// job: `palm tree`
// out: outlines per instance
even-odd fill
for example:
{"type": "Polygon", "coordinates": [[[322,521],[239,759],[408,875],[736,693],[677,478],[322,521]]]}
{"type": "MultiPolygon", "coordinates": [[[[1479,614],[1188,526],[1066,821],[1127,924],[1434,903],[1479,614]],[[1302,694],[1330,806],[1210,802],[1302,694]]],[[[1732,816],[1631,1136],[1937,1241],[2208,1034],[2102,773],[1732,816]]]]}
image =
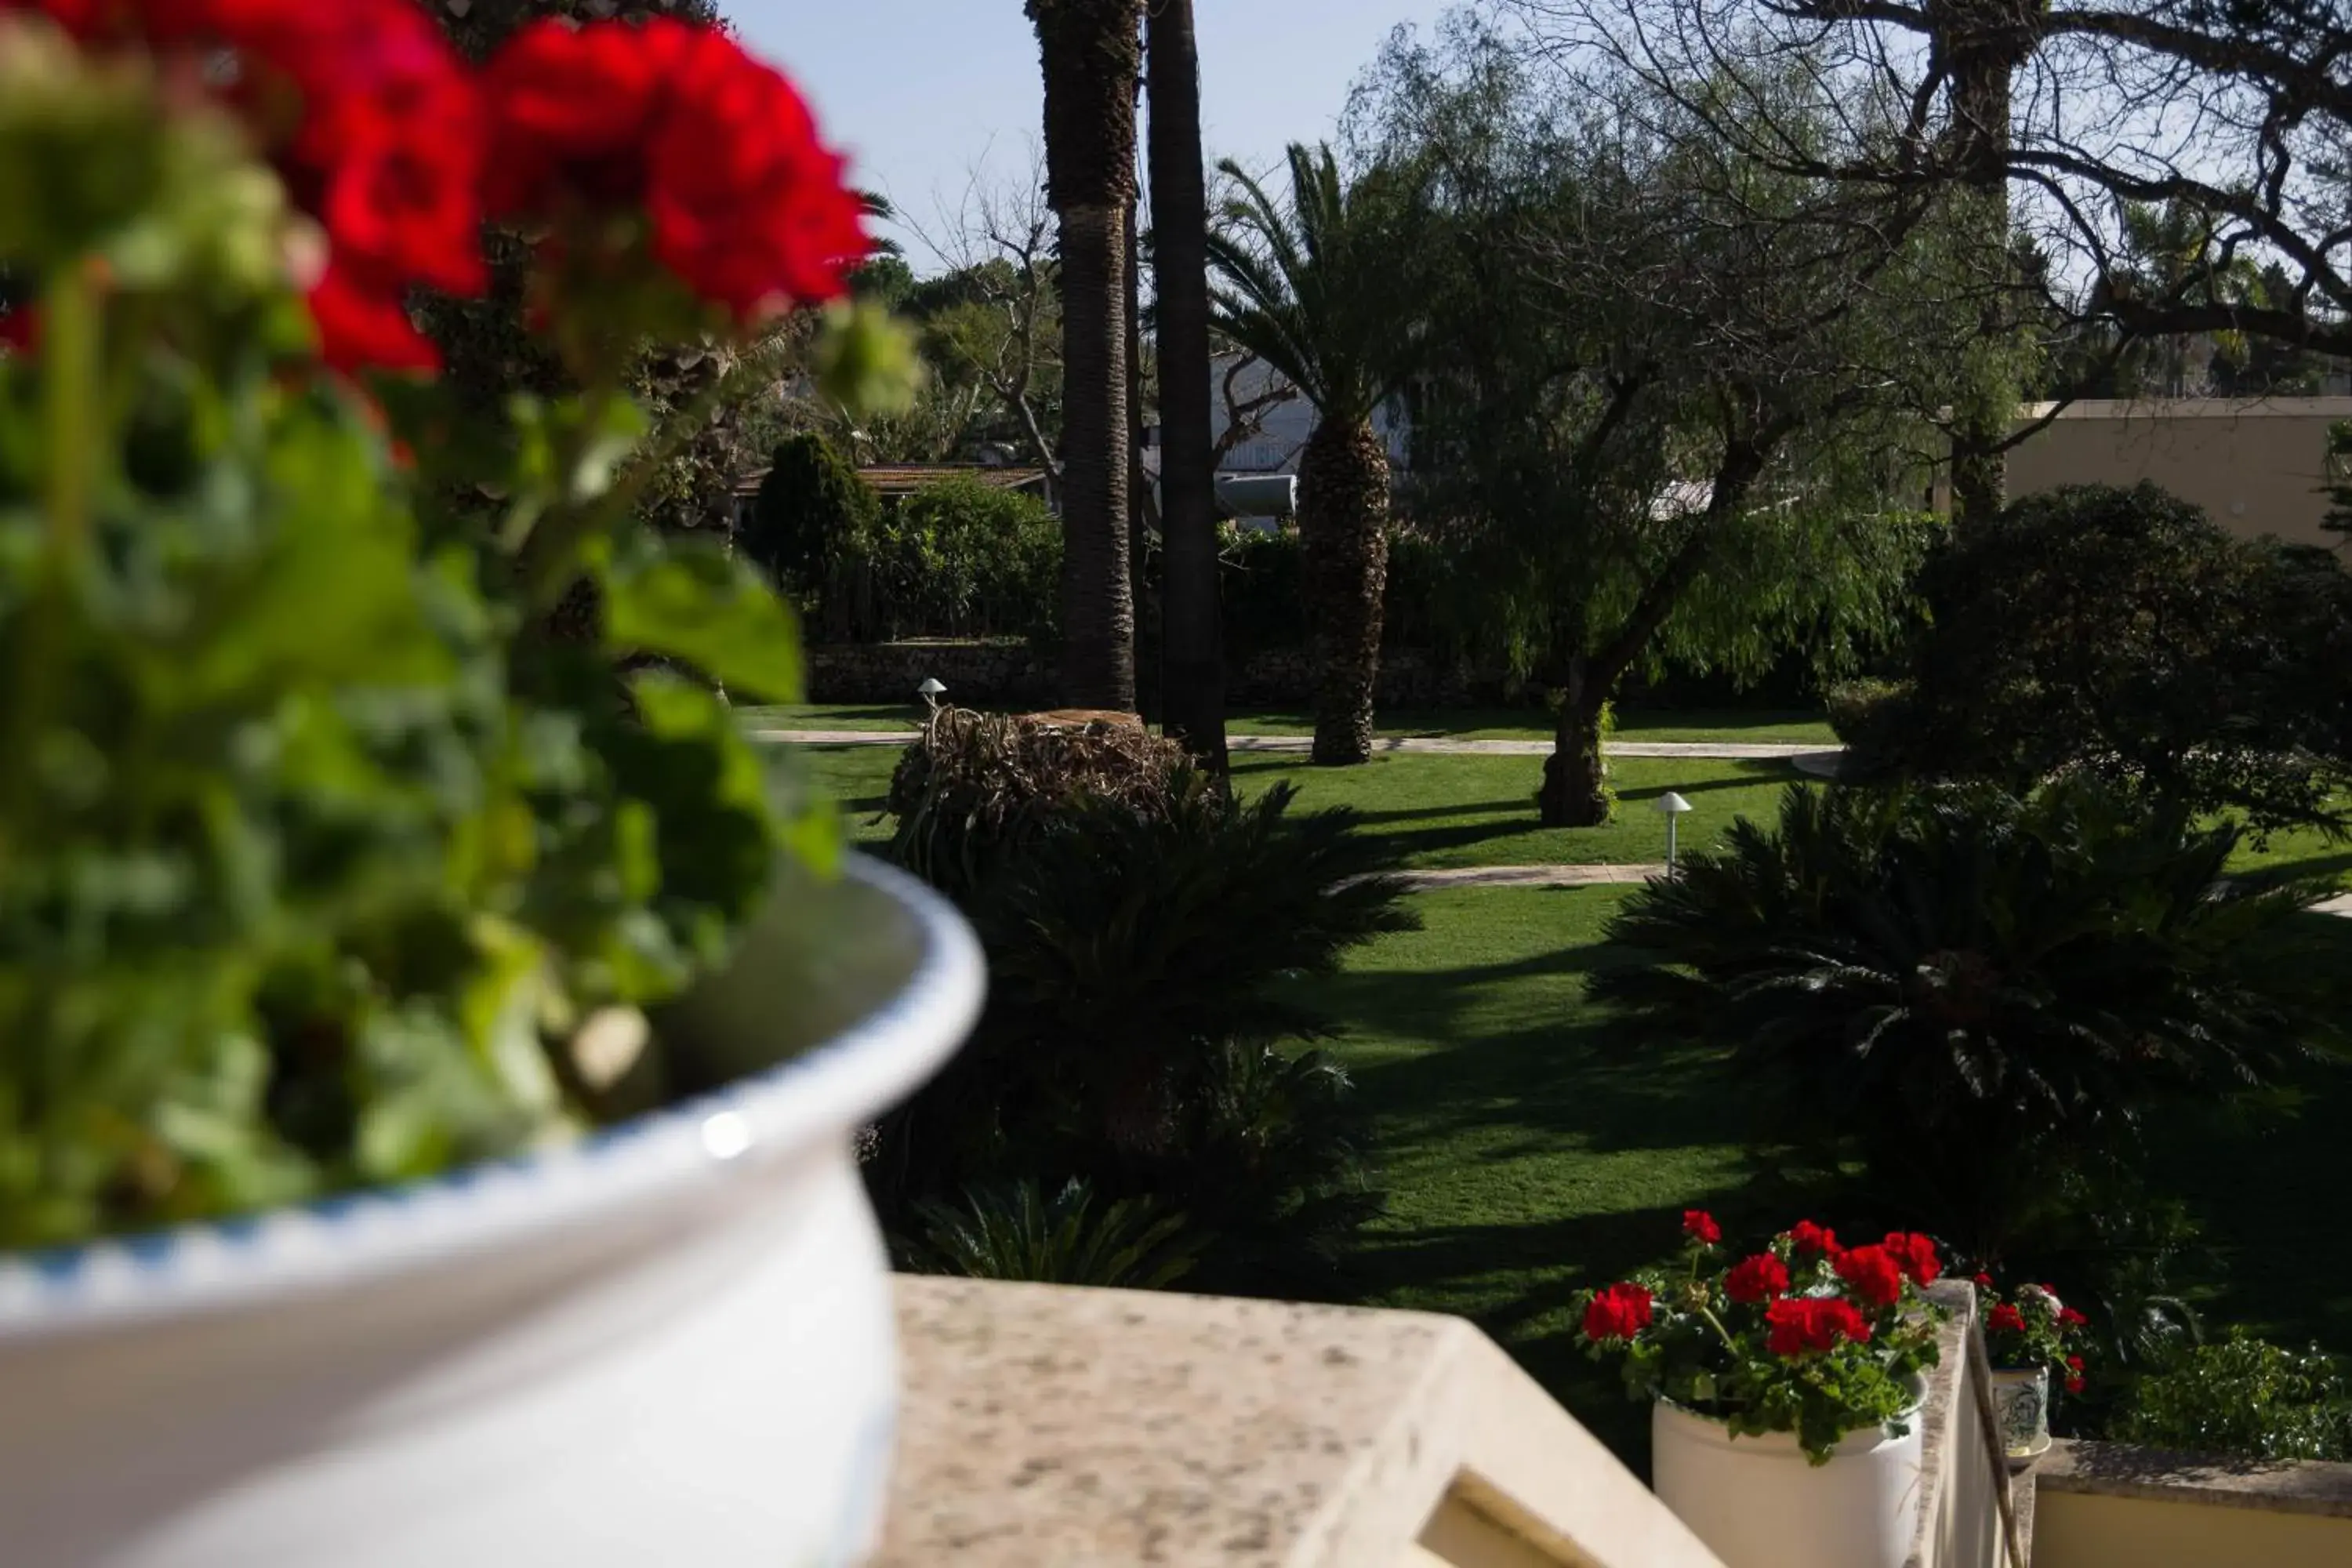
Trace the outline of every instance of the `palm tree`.
{"type": "Polygon", "coordinates": [[[1373,428],[1372,416],[1402,381],[1411,333],[1396,285],[1399,270],[1381,222],[1382,182],[1371,177],[1346,185],[1328,145],[1315,152],[1296,143],[1289,150],[1290,199],[1279,207],[1258,184],[1230,160],[1219,165],[1241,194],[1223,205],[1223,225],[1209,240],[1215,323],[1232,342],[1293,384],[1317,410],[1318,419],[1301,459],[1300,520],[1309,625],[1318,667],[1313,761],[1332,766],[1363,763],[1370,754],[1386,573],[1391,478],[1385,444],[1373,428]]]}
{"type": "Polygon", "coordinates": [[[1129,275],[1134,261],[1128,234],[1137,191],[1136,94],[1141,61],[1140,28],[1143,0],[1024,0],[1038,37],[1044,84],[1048,198],[1058,220],[1065,340],[1063,678],[1065,701],[1072,707],[1127,710],[1135,708],[1134,601],[1129,579],[1129,275]]]}
{"type": "Polygon", "coordinates": [[[1161,0],[1148,15],[1148,78],[1154,271],[1161,443],[1161,531],[1166,555],[1161,622],[1166,730],[1217,773],[1226,771],[1222,633],[1219,613],[1208,279],[1208,205],[1202,148],[1199,63],[1192,0],[1161,0]]]}

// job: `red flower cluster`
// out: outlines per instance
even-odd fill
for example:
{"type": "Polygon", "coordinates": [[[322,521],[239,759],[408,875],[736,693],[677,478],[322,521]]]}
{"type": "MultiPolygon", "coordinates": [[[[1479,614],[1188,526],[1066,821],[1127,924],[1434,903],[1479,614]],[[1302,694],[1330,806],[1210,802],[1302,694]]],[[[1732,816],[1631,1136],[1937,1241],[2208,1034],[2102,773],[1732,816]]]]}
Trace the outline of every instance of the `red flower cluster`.
{"type": "Polygon", "coordinates": [[[1776,1255],[1767,1252],[1750,1257],[1731,1268],[1725,1276],[1724,1289],[1733,1300],[1751,1305],[1774,1300],[1787,1293],[1790,1279],[1787,1268],[1776,1255]]]}
{"type": "Polygon", "coordinates": [[[478,91],[433,21],[408,0],[36,0],[36,5],[88,45],[130,45],[229,63],[206,73],[277,167],[293,203],[319,221],[330,239],[330,259],[310,299],[326,361],[341,368],[431,369],[438,363],[432,346],[410,323],[403,300],[419,283],[462,294],[478,293],[486,280],[478,237],[482,142],[478,91]]]}
{"type": "Polygon", "coordinates": [[[1832,1258],[1837,1274],[1863,1299],[1877,1308],[1895,1307],[1901,1300],[1905,1270],[1895,1254],[1883,1246],[1866,1246],[1839,1252],[1832,1258]]]}
{"type": "Polygon", "coordinates": [[[1653,1321],[1654,1298],[1647,1289],[1631,1283],[1619,1283],[1595,1293],[1588,1305],[1583,1320],[1583,1332],[1588,1339],[1596,1342],[1632,1339],[1653,1321]]]}
{"type": "Polygon", "coordinates": [[[2087,1315],[2071,1307],[2064,1307],[2060,1310],[2057,1321],[2062,1326],[2069,1328],[2078,1328],[2086,1325],[2089,1321],[2087,1315]]]}
{"type": "Polygon", "coordinates": [[[2067,1357],[2065,1363],[2068,1372],[2063,1383],[2068,1394],[2081,1394],[2084,1389],[2086,1383],[2084,1373],[2084,1358],[2078,1354],[2067,1357]]]}
{"type": "Polygon", "coordinates": [[[1785,1357],[1826,1352],[1845,1342],[1863,1342],[1873,1337],[1868,1323],[1852,1304],[1841,1299],[1785,1298],[1772,1302],[1765,1310],[1768,1328],[1767,1348],[1771,1353],[1785,1357]]]}
{"type": "Polygon", "coordinates": [[[1795,1255],[1801,1261],[1821,1257],[1835,1258],[1841,1249],[1833,1230],[1819,1226],[1809,1220],[1801,1220],[1788,1231],[1795,1255]]]}
{"type": "Polygon", "coordinates": [[[520,30],[481,77],[468,71],[415,0],[0,0],[0,7],[45,13],[88,47],[130,46],[197,60],[278,168],[294,204],[318,220],[331,240],[330,262],[310,296],[326,361],[341,368],[433,369],[437,356],[408,320],[404,299],[415,285],[476,295],[487,283],[478,232],[483,217],[646,219],[654,257],[698,297],[746,322],[789,305],[831,300],[845,292],[845,270],[867,253],[862,203],[843,183],[843,160],[822,146],[806,104],[787,80],[719,32],[660,18],[643,26],[541,20],[520,30]]]}
{"type": "Polygon", "coordinates": [[[1720,1242],[1722,1236],[1721,1226],[1707,1211],[1695,1209],[1684,1212],[1683,1229],[1686,1237],[1703,1245],[1711,1246],[1720,1242]]]}
{"type": "Polygon", "coordinates": [[[822,145],[805,102],[786,79],[717,31],[657,18],[638,29],[541,20],[520,30],[490,63],[487,77],[493,138],[488,200],[493,216],[551,220],[644,212],[655,257],[698,297],[722,306],[739,321],[751,321],[788,305],[835,299],[845,290],[845,269],[866,253],[862,205],[843,183],[843,161],[822,145]]]}
{"type": "Polygon", "coordinates": [[[2004,1303],[1993,1306],[1988,1317],[1989,1329],[1999,1331],[2023,1333],[2025,1327],[2022,1314],[2015,1305],[2004,1303]]]}
{"type": "Polygon", "coordinates": [[[1896,1259],[1905,1277],[1923,1288],[1935,1282],[1942,1275],[1942,1266],[1934,1242],[1927,1236],[1915,1233],[1889,1233],[1884,1239],[1883,1247],[1896,1259]]]}

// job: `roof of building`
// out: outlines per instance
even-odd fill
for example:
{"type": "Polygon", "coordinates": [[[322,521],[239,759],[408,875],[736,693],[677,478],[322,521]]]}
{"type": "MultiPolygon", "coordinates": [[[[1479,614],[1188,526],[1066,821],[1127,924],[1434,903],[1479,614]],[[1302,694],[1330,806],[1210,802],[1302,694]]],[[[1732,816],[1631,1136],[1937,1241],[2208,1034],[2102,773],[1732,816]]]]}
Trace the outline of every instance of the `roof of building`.
{"type": "MultiPolygon", "coordinates": [[[[865,466],[856,470],[860,478],[882,496],[904,496],[946,479],[964,476],[997,489],[1021,489],[1042,486],[1047,475],[1041,468],[972,464],[900,464],[865,466]]],[[[734,493],[745,496],[756,494],[770,472],[763,468],[738,479],[734,493]]]]}

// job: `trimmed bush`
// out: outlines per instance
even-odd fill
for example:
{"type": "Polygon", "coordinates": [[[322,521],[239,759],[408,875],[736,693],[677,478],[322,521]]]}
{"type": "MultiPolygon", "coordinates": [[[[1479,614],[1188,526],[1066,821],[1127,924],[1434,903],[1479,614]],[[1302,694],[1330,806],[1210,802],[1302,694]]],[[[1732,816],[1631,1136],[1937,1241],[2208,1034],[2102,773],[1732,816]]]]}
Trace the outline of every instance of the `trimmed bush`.
{"type": "Polygon", "coordinates": [[[777,446],[740,543],[745,553],[765,569],[830,639],[845,639],[860,621],[871,619],[870,593],[860,566],[878,547],[880,501],[850,465],[819,436],[793,435],[777,446]]]}
{"type": "Polygon", "coordinates": [[[1994,522],[1960,532],[1931,557],[1921,580],[1933,624],[1914,646],[1900,723],[1873,725],[1867,739],[1898,766],[1927,777],[1988,779],[2019,787],[2075,770],[2200,811],[2238,809],[2258,827],[2299,823],[2344,826],[2333,796],[2352,757],[2352,580],[2328,552],[2232,538],[2190,504],[2146,484],[2133,489],[2074,486],[2021,500],[1994,522]]]}
{"type": "Polygon", "coordinates": [[[2342,1362],[2314,1346],[2299,1352],[2238,1332],[2224,1343],[2201,1346],[2186,1352],[2174,1368],[2138,1379],[2107,1431],[2112,1439],[2174,1451],[2251,1460],[2352,1460],[2352,1383],[2342,1362]]]}

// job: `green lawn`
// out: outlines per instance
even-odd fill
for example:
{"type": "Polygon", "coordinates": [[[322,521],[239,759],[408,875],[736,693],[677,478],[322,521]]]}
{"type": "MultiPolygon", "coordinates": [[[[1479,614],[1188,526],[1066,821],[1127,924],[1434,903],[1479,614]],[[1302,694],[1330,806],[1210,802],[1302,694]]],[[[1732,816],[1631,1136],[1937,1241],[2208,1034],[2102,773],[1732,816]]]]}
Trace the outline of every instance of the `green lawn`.
{"type": "MultiPolygon", "coordinates": [[[[1319,769],[1293,755],[1237,754],[1234,773],[1244,790],[1262,789],[1281,779],[1297,783],[1306,806],[1350,805],[1362,814],[1368,830],[1397,841],[1408,866],[1427,868],[1509,865],[1656,863],[1664,858],[1664,827],[1653,803],[1669,787],[1683,795],[1695,809],[1683,818],[1678,836],[1685,848],[1705,847],[1741,815],[1769,821],[1785,784],[1804,777],[1780,761],[1622,758],[1612,764],[1621,802],[1615,821],[1598,829],[1545,829],[1536,825],[1533,795],[1541,777],[1541,758],[1423,754],[1382,756],[1354,769],[1319,769]]],[[[854,839],[868,842],[888,837],[871,818],[879,811],[898,752],[887,747],[804,747],[814,777],[845,808],[854,839]]],[[[2237,863],[2247,869],[2289,869],[2303,875],[2352,881],[2352,844],[2331,845],[2316,833],[2275,835],[2266,850],[2243,850],[2237,863]]]]}
{"type": "MultiPolygon", "coordinates": [[[[1397,842],[1409,867],[1430,868],[1538,864],[1647,864],[1664,859],[1664,825],[1651,804],[1669,787],[1681,792],[1694,806],[1678,829],[1684,847],[1703,847],[1740,814],[1769,816],[1784,783],[1801,775],[1776,762],[1625,759],[1612,764],[1622,802],[1615,822],[1598,829],[1547,829],[1537,826],[1533,796],[1541,776],[1542,759],[1531,757],[1390,755],[1351,769],[1318,769],[1293,756],[1236,755],[1234,773],[1242,790],[1255,792],[1285,779],[1299,784],[1303,807],[1350,805],[1361,812],[1368,829],[1397,842]]],[[[898,752],[884,747],[806,747],[814,777],[845,807],[854,837],[864,842],[887,836],[869,821],[880,809],[898,752]]]]}
{"type": "MultiPolygon", "coordinates": [[[[1570,1295],[1671,1251],[1681,1210],[1710,1206],[1737,1235],[1787,1222],[1811,1204],[1753,1176],[1742,1154],[1738,1093],[1707,1050],[1619,1054],[1601,1016],[1584,1001],[1583,975],[1612,960],[1598,932],[1627,889],[1448,890],[1417,898],[1427,929],[1383,939],[1355,954],[1343,975],[1318,983],[1318,1001],[1347,1027],[1336,1047],[1379,1120],[1389,1210],[1351,1255],[1345,1290],[1368,1303],[1466,1314],[1496,1336],[1551,1391],[1632,1462],[1642,1463],[1646,1440],[1640,1416],[1570,1343],[1570,1295]]],[[[2352,1254],[2336,1245],[2325,1215],[2343,1178],[2341,1129],[2352,1124],[2352,1066],[2315,1063],[2263,1103],[2168,1117],[2152,1132],[2151,1165],[2160,1187],[2185,1200],[2204,1229],[2205,1252],[2187,1268],[2207,1282],[2193,1293],[2210,1323],[2352,1352],[2352,1254]]],[[[2308,916],[2314,958],[2352,974],[2352,922],[2308,916]]]]}
{"type": "MultiPolygon", "coordinates": [[[[1836,745],[1834,734],[1818,714],[1693,710],[1626,714],[1618,726],[1623,739],[1649,742],[1717,741],[1836,745]]],[[[1391,736],[1549,740],[1551,725],[1543,712],[1528,709],[1406,711],[1380,714],[1381,733],[1391,736]]],[[[911,731],[920,723],[919,710],[911,702],[905,705],[805,705],[744,709],[740,711],[762,727],[866,732],[911,731]]],[[[1312,718],[1302,712],[1250,710],[1234,715],[1229,731],[1238,735],[1311,734],[1312,718]]]]}

